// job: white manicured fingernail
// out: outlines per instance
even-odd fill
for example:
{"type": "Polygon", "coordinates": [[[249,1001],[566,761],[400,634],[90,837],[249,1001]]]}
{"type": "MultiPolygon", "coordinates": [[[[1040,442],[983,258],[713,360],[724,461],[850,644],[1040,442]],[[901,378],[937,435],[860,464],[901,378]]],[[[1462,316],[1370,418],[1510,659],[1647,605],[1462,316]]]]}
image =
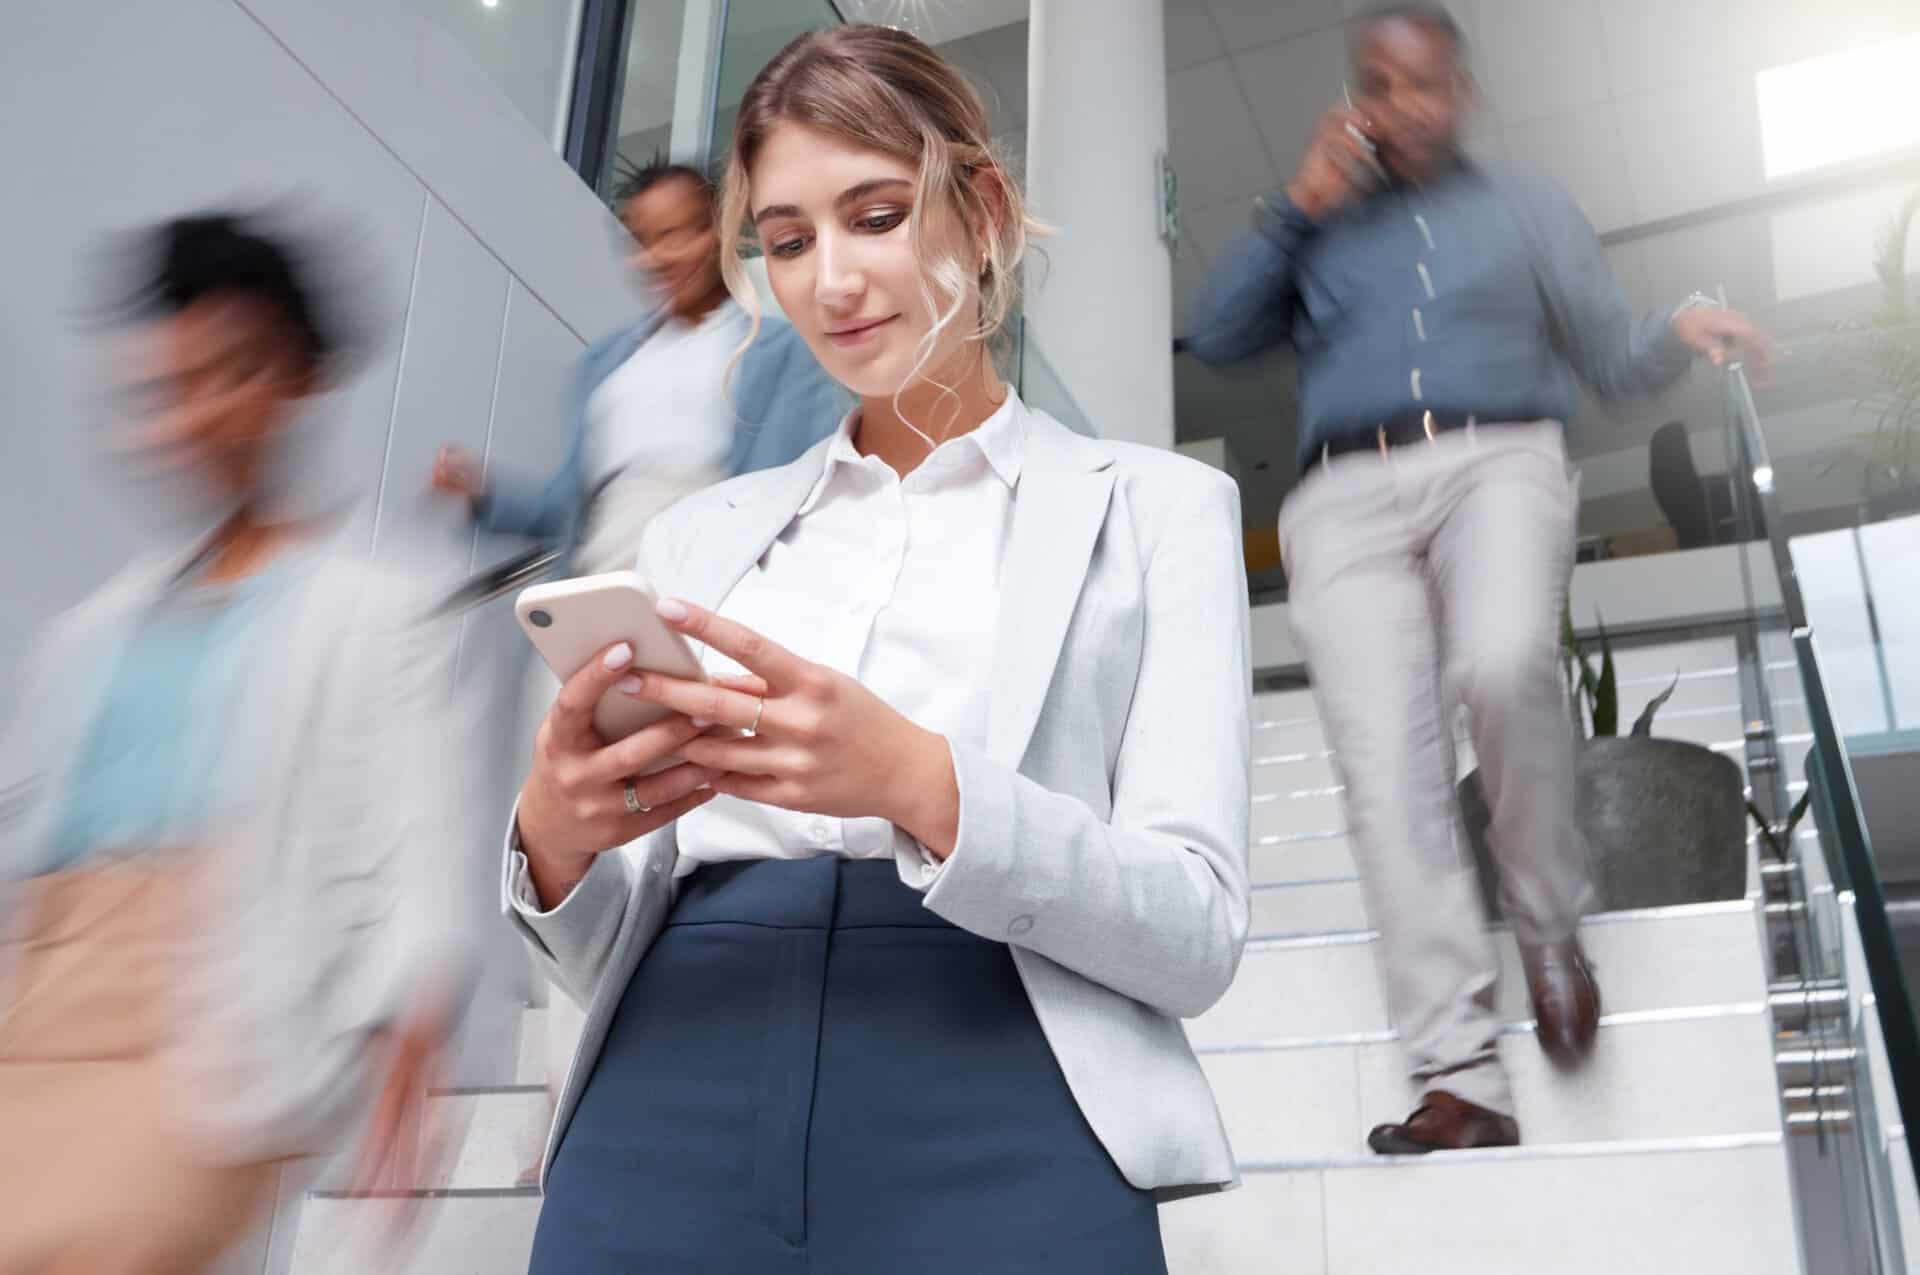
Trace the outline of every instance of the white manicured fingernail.
{"type": "Polygon", "coordinates": [[[657,614],[662,618],[672,622],[680,622],[689,618],[690,612],[686,604],[676,598],[663,598],[658,601],[656,605],[657,614]]]}
{"type": "Polygon", "coordinates": [[[623,642],[609,649],[603,658],[603,666],[610,671],[629,666],[632,662],[633,654],[632,646],[623,642]]]}
{"type": "Polygon", "coordinates": [[[696,717],[690,719],[692,726],[697,729],[702,730],[708,729],[711,726],[711,722],[703,718],[696,717]]]}
{"type": "Polygon", "coordinates": [[[615,684],[615,689],[630,695],[635,695],[639,693],[644,685],[641,678],[637,676],[629,676],[622,679],[615,684]]]}

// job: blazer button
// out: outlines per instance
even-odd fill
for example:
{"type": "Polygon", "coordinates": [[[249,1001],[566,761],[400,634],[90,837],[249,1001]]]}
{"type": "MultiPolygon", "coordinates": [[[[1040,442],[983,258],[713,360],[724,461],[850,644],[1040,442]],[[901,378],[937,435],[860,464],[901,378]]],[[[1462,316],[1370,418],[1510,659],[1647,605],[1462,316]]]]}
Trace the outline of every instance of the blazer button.
{"type": "Polygon", "coordinates": [[[1032,930],[1034,923],[1033,918],[1029,915],[1021,915],[1012,919],[1008,928],[1009,935],[1016,937],[1023,936],[1032,930]]]}

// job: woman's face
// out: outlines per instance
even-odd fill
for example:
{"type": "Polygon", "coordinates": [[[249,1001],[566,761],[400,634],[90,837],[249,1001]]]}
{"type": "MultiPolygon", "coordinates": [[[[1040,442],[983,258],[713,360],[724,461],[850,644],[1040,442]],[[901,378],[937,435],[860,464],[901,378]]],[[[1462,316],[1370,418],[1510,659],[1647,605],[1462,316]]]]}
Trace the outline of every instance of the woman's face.
{"type": "MultiPolygon", "coordinates": [[[[763,247],[770,284],[778,302],[826,370],[855,394],[873,399],[900,393],[919,362],[920,345],[937,318],[927,299],[926,269],[913,250],[912,221],[925,213],[914,207],[916,169],[907,163],[791,123],[782,123],[767,137],[749,173],[750,213],[763,247]]],[[[977,308],[977,288],[968,269],[968,296],[932,351],[923,371],[936,376],[951,368],[972,329],[977,308]]],[[[945,216],[929,240],[930,253],[954,252],[963,263],[978,258],[962,248],[967,240],[955,217],[945,216]]]]}
{"type": "Polygon", "coordinates": [[[272,449],[307,388],[298,355],[282,323],[258,302],[212,295],[145,327],[139,334],[128,384],[134,419],[122,445],[162,470],[192,471],[216,485],[236,493],[247,493],[262,476],[272,449]]]}

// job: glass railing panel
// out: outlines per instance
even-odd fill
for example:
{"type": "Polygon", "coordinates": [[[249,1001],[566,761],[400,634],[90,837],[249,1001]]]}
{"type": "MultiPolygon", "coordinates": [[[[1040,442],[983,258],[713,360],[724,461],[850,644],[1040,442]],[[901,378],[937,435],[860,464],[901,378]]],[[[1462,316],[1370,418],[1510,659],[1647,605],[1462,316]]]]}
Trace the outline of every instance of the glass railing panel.
{"type": "MultiPolygon", "coordinates": [[[[1786,912],[1807,977],[1801,986],[1842,989],[1842,1013],[1809,1016],[1805,1052],[1824,1060],[1812,1092],[1832,1091],[1833,1102],[1814,1101],[1806,1114],[1815,1124],[1823,1156],[1800,1176],[1803,1210],[1822,1187],[1838,1194],[1860,1237],[1872,1240],[1874,1270],[1906,1270],[1897,1186],[1911,1161],[1904,1118],[1920,1110],[1920,1043],[1903,967],[1899,921],[1904,893],[1920,898],[1920,872],[1875,851],[1875,829],[1899,831],[1868,798],[1920,790],[1920,734],[1903,728],[1917,671],[1910,603],[1904,595],[1885,609],[1895,629],[1889,642],[1874,583],[1915,578],[1920,519],[1899,516],[1888,503],[1852,499],[1837,507],[1821,499],[1816,467],[1776,463],[1768,424],[1742,368],[1727,375],[1728,422],[1735,456],[1767,532],[1767,555],[1788,627],[1766,643],[1770,687],[1781,700],[1798,691],[1805,709],[1805,738],[1772,730],[1781,764],[1772,782],[1775,803],[1808,801],[1811,835],[1792,838],[1795,869],[1786,912]]],[[[1918,927],[1905,935],[1911,952],[1920,936],[1918,927]]]]}

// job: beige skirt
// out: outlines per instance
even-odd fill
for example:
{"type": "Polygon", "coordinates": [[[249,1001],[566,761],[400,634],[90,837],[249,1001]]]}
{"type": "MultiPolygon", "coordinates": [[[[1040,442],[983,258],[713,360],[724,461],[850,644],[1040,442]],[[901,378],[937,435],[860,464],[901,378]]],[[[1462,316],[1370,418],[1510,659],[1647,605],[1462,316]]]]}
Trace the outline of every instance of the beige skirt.
{"type": "Polygon", "coordinates": [[[0,1275],[190,1275],[202,1271],[255,1226],[272,1207],[280,1164],[215,1165],[192,1152],[179,1116],[186,1092],[164,1062],[169,995],[190,962],[195,874],[177,858],[154,857],[50,874],[13,886],[0,937],[0,1161],[0,1275]]]}

